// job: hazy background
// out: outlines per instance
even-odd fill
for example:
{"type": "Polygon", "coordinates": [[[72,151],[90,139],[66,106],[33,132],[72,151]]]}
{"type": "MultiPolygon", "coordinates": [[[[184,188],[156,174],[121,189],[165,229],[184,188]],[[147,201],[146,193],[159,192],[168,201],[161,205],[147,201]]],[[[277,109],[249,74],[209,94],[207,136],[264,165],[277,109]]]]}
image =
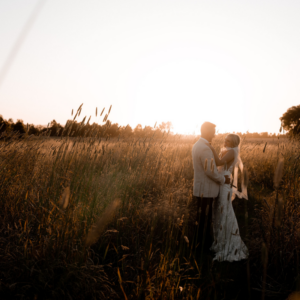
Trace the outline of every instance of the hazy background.
{"type": "MultiPolygon", "coordinates": [[[[138,124],[153,126],[155,122],[172,121],[175,132],[186,133],[198,132],[200,124],[204,121],[216,122],[218,131],[278,132],[280,125],[279,117],[290,107],[299,104],[300,88],[300,1],[254,1],[162,1],[112,1],[47,0],[0,87],[0,113],[6,118],[23,119],[25,123],[46,124],[54,119],[64,125],[72,110],[84,103],[81,116],[92,115],[91,121],[101,123],[102,118],[95,118],[95,106],[99,110],[112,104],[111,121],[123,125],[130,124],[133,128],[138,124]]],[[[37,0],[0,0],[0,65],[1,69],[21,31],[37,3],[37,0]]]]}

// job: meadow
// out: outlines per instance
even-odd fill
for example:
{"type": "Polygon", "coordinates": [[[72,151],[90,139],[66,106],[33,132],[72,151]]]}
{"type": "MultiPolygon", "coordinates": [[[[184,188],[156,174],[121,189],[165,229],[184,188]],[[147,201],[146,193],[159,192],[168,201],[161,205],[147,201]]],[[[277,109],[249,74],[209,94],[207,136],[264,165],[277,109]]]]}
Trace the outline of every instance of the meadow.
{"type": "MultiPolygon", "coordinates": [[[[0,141],[0,287],[1,299],[234,299],[285,299],[300,288],[300,268],[299,164],[300,150],[298,141],[285,139],[250,140],[244,139],[241,146],[241,157],[247,170],[249,200],[235,199],[233,204],[238,220],[242,237],[250,252],[249,260],[233,263],[213,262],[211,253],[203,252],[197,238],[198,222],[191,221],[189,206],[192,200],[193,170],[191,153],[192,147],[199,137],[187,138],[180,136],[165,135],[164,138],[121,138],[110,139],[33,136],[0,141]]],[[[223,137],[216,137],[212,144],[218,152],[223,144],[223,137]]],[[[289,299],[298,299],[295,293],[289,299]]]]}

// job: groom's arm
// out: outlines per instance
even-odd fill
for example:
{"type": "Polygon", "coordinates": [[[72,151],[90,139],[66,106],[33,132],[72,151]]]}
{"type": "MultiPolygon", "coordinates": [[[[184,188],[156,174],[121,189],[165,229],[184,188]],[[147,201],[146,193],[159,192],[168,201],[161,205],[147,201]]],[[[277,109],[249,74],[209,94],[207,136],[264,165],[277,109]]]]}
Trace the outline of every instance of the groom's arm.
{"type": "Polygon", "coordinates": [[[212,180],[219,184],[221,184],[228,183],[224,176],[222,175],[218,172],[212,151],[207,147],[201,151],[200,160],[203,167],[207,176],[212,180]],[[214,168],[211,171],[211,160],[213,159],[214,168]],[[205,168],[205,162],[207,159],[207,167],[205,171],[205,168]]]}

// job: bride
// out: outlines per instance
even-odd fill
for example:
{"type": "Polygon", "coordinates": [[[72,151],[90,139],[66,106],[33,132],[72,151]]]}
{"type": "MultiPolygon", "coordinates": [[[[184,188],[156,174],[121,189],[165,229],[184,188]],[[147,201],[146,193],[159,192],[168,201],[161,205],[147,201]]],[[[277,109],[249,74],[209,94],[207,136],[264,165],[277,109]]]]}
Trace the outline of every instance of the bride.
{"type": "Polygon", "coordinates": [[[239,146],[240,142],[240,137],[235,134],[230,134],[225,137],[224,147],[221,151],[220,158],[218,156],[214,148],[209,144],[207,144],[212,150],[219,173],[231,176],[234,169],[234,179],[233,186],[226,184],[220,186],[219,196],[213,203],[213,209],[212,214],[214,237],[214,241],[210,249],[216,253],[214,259],[220,261],[237,261],[248,258],[248,250],[241,238],[237,221],[232,205],[232,201],[236,195],[240,198],[248,199],[247,194],[247,188],[244,184],[243,177],[242,175],[242,192],[237,191],[237,186],[238,168],[240,168],[243,173],[243,165],[239,154],[240,150],[239,146]]]}

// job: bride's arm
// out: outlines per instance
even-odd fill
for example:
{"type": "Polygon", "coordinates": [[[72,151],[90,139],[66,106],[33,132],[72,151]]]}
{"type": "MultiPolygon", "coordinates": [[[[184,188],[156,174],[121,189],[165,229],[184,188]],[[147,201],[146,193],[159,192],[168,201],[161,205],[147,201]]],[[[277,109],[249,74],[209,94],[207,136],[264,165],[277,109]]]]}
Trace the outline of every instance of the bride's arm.
{"type": "Polygon", "coordinates": [[[209,144],[206,144],[209,146],[213,153],[215,160],[217,166],[221,166],[225,164],[225,162],[227,163],[233,160],[234,158],[234,151],[232,150],[227,151],[225,155],[220,159],[217,154],[214,148],[209,144]]]}
{"type": "MultiPolygon", "coordinates": [[[[234,161],[234,150],[228,150],[224,156],[220,159],[219,160],[219,166],[221,166],[232,161],[233,159],[234,161]]],[[[217,165],[218,167],[218,164],[217,165]]]]}

